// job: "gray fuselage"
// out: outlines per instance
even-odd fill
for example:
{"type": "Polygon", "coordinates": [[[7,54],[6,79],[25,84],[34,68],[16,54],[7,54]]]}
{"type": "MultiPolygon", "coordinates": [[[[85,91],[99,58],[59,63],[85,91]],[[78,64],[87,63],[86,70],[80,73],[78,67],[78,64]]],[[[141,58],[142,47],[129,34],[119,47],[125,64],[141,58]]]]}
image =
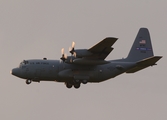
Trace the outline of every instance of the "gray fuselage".
{"type": "Polygon", "coordinates": [[[135,66],[135,63],[131,62],[121,62],[121,60],[111,61],[107,64],[101,65],[79,65],[69,64],[62,62],[61,62],[58,60],[45,60],[36,59],[32,60],[24,60],[24,62],[21,62],[18,68],[16,68],[12,69],[11,73],[16,76],[25,79],[30,79],[30,80],[39,82],[42,81],[48,81],[67,82],[72,81],[76,79],[80,80],[84,80],[85,79],[89,82],[101,82],[108,79],[112,78],[122,73],[135,66]]]}
{"type": "Polygon", "coordinates": [[[67,88],[73,87],[78,88],[80,87],[81,83],[85,84],[89,82],[101,82],[114,77],[121,74],[125,72],[128,73],[134,73],[150,66],[156,65],[157,61],[163,57],[161,56],[154,56],[149,32],[147,28],[140,28],[135,40],[126,59],[122,59],[106,61],[106,58],[114,48],[111,46],[116,42],[117,38],[112,37],[108,37],[104,39],[92,47],[88,49],[74,49],[75,43],[72,43],[72,48],[69,52],[73,55],[67,57],[64,53],[64,49],[62,49],[62,53],[61,62],[58,60],[47,60],[46,58],[42,59],[25,60],[21,62],[18,68],[12,69],[11,74],[21,78],[26,79],[26,84],[30,84],[33,80],[34,82],[47,81],[51,81],[64,82],[67,88]]]}

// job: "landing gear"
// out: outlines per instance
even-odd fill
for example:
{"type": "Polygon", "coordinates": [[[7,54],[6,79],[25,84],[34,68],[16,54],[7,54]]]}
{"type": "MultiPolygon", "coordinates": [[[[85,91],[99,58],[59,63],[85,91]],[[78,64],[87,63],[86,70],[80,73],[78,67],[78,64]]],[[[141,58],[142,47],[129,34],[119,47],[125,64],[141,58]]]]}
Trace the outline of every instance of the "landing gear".
{"type": "Polygon", "coordinates": [[[75,83],[74,86],[77,90],[80,86],[80,83],[75,83]]]}
{"type": "Polygon", "coordinates": [[[27,79],[26,82],[26,84],[29,84],[33,81],[28,79],[27,79]]]}
{"type": "Polygon", "coordinates": [[[78,79],[75,79],[72,81],[65,82],[66,87],[68,88],[72,88],[72,86],[75,86],[73,87],[77,89],[80,88],[81,84],[81,83],[86,84],[88,83],[88,80],[86,79],[82,80],[78,79]]]}
{"type": "Polygon", "coordinates": [[[88,81],[86,80],[82,80],[83,85],[84,84],[87,84],[88,81]]]}
{"type": "Polygon", "coordinates": [[[66,82],[65,84],[67,88],[72,88],[73,85],[74,87],[74,88],[78,89],[79,88],[81,83],[80,82],[76,83],[77,82],[73,83],[75,82],[69,83],[71,82],[66,82]]]}
{"type": "Polygon", "coordinates": [[[72,88],[73,85],[70,83],[65,83],[66,87],[68,88],[72,88]]]}

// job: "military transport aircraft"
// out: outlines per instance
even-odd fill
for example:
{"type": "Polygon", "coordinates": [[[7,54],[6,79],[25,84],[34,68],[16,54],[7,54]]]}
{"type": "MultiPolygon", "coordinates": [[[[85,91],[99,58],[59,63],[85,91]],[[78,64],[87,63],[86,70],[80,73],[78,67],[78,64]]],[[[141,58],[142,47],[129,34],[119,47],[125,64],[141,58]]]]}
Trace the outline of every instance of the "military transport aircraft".
{"type": "Polygon", "coordinates": [[[20,63],[19,67],[11,70],[11,74],[21,78],[26,79],[26,84],[30,84],[32,82],[49,81],[64,82],[67,88],[71,88],[73,85],[76,89],[80,87],[81,83],[85,84],[89,82],[93,83],[96,82],[101,82],[111,78],[113,78],[123,73],[134,73],[147,67],[155,65],[158,60],[162,58],[162,56],[154,56],[150,37],[149,32],[147,28],[140,28],[135,40],[129,53],[127,58],[112,60],[106,61],[105,59],[110,53],[113,49],[112,45],[117,41],[117,38],[112,37],[108,37],[103,40],[92,47],[88,49],[74,49],[75,43],[73,42],[71,47],[69,51],[71,53],[71,57],[64,54],[64,49],[62,49],[62,55],[61,60],[48,60],[47,58],[39,59],[24,60],[20,63]]]}

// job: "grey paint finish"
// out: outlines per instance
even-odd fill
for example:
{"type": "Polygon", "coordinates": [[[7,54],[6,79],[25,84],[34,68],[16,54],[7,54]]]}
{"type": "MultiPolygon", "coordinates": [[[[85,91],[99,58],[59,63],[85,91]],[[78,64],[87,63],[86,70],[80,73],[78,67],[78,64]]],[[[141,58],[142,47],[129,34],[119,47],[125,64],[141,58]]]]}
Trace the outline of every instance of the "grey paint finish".
{"type": "Polygon", "coordinates": [[[129,62],[130,61],[136,61],[149,57],[154,56],[153,52],[152,45],[150,37],[150,34],[147,28],[141,28],[138,33],[131,49],[127,58],[129,62]]]}
{"type": "MultiPolygon", "coordinates": [[[[150,37],[149,32],[147,28],[141,28],[139,31],[132,47],[127,58],[126,59],[112,60],[108,61],[102,60],[102,56],[106,54],[108,55],[110,52],[112,47],[111,47],[115,42],[118,39],[114,38],[107,38],[103,40],[91,48],[88,55],[87,56],[84,48],[83,50],[85,54],[83,56],[73,48],[73,52],[77,53],[79,57],[73,57],[68,56],[67,59],[63,53],[62,57],[62,61],[58,60],[48,60],[45,58],[41,60],[39,59],[29,60],[25,60],[21,62],[19,68],[16,68],[12,69],[11,74],[21,78],[26,79],[26,83],[30,85],[31,81],[37,82],[44,81],[51,81],[64,82],[68,88],[71,88],[73,85],[75,88],[79,88],[81,83],[85,84],[88,82],[101,82],[106,80],[117,76],[125,72],[129,73],[133,73],[150,66],[155,65],[155,63],[162,57],[157,56],[153,56],[153,51],[150,37]],[[111,41],[110,45],[107,44],[111,41]],[[94,51],[91,54],[90,51],[94,51]],[[75,61],[79,61],[80,62],[75,62],[75,61]]],[[[81,48],[80,51],[79,49],[80,53],[83,53],[81,48]]]]}

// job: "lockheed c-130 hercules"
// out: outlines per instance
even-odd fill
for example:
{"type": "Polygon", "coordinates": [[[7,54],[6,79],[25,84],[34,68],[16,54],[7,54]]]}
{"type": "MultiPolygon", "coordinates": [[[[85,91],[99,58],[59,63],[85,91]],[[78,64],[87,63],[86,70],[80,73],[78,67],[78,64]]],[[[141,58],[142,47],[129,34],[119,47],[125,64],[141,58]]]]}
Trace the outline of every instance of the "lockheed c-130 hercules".
{"type": "Polygon", "coordinates": [[[105,59],[110,53],[113,49],[112,45],[117,41],[117,38],[112,37],[108,37],[103,40],[92,47],[88,49],[74,49],[74,41],[70,50],[71,56],[64,55],[64,49],[62,49],[62,55],[61,60],[48,60],[47,58],[39,59],[24,60],[20,63],[19,67],[11,70],[11,74],[21,78],[26,79],[26,84],[30,84],[31,82],[50,81],[62,82],[65,83],[66,87],[69,88],[73,87],[78,88],[80,87],[81,83],[85,84],[89,82],[94,83],[101,82],[117,76],[123,73],[134,73],[147,67],[155,65],[158,60],[162,58],[162,56],[154,56],[149,32],[147,28],[140,28],[135,40],[129,53],[127,58],[112,60],[106,61],[105,59]]]}

